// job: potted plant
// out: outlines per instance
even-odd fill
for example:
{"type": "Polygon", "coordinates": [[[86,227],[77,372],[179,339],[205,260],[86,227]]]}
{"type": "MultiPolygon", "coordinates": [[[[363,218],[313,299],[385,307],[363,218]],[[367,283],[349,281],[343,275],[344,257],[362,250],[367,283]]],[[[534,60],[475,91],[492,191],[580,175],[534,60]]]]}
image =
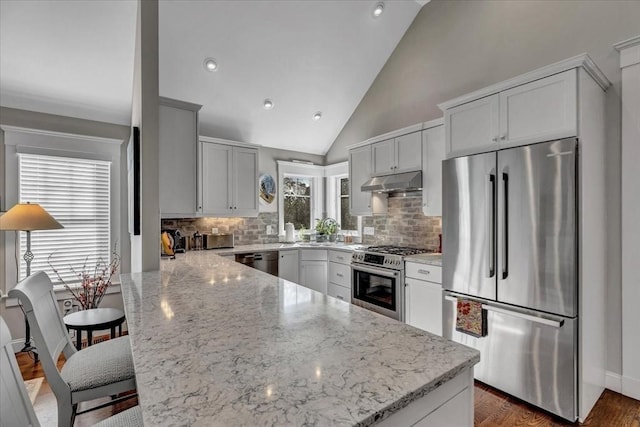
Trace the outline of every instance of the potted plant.
{"type": "Polygon", "coordinates": [[[329,241],[334,242],[336,239],[337,232],[340,226],[335,219],[331,218],[324,218],[322,219],[316,219],[316,224],[315,229],[317,234],[316,237],[316,241],[320,242],[329,241]]]}

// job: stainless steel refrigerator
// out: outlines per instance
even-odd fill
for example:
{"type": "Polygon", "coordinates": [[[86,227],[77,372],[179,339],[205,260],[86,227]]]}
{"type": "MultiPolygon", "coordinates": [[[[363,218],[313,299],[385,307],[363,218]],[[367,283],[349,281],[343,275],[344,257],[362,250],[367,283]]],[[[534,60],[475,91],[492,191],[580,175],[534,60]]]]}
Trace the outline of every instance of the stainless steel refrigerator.
{"type": "Polygon", "coordinates": [[[474,368],[477,379],[546,410],[572,421],[577,419],[578,307],[578,284],[577,140],[573,138],[537,144],[447,160],[443,164],[443,286],[445,290],[444,333],[446,337],[478,349],[481,353],[481,362],[474,368]],[[456,331],[456,303],[459,297],[480,301],[486,313],[487,336],[477,337],[456,331]]]}

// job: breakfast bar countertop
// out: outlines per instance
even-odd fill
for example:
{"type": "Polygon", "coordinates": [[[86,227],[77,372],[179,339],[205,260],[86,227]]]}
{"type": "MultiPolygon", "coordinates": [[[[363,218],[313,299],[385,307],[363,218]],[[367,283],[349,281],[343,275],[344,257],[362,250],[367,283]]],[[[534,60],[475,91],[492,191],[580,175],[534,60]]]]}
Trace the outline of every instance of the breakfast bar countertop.
{"type": "Polygon", "coordinates": [[[282,279],[269,275],[206,251],[188,252],[177,260],[161,260],[161,271],[121,275],[121,285],[134,359],[139,400],[146,425],[190,425],[194,426],[233,425],[370,425],[387,417],[428,394],[479,362],[478,351],[282,279]]]}

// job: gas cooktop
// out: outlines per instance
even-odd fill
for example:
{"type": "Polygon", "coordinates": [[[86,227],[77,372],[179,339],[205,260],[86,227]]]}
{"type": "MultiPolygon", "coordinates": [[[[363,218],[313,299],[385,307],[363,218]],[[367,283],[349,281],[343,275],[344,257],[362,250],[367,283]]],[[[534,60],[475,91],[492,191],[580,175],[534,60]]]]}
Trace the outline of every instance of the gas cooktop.
{"type": "Polygon", "coordinates": [[[375,253],[396,255],[403,256],[408,256],[422,253],[433,252],[432,250],[421,248],[408,247],[388,245],[384,245],[382,246],[373,246],[369,247],[364,250],[366,252],[375,253]]]}
{"type": "Polygon", "coordinates": [[[399,270],[404,269],[404,257],[434,251],[423,248],[405,247],[390,245],[373,246],[360,250],[354,251],[352,255],[352,263],[359,264],[364,264],[372,266],[377,266],[399,270]]]}

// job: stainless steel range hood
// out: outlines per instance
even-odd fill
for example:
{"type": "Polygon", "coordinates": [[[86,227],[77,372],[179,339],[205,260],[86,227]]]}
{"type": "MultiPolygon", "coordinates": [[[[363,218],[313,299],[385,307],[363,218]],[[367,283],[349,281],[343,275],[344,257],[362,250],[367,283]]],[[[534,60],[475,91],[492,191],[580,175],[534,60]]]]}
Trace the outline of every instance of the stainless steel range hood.
{"type": "Polygon", "coordinates": [[[376,192],[383,193],[404,192],[417,191],[422,189],[422,171],[415,171],[413,172],[409,172],[391,175],[379,176],[373,177],[361,186],[361,191],[366,192],[376,192]]]}

